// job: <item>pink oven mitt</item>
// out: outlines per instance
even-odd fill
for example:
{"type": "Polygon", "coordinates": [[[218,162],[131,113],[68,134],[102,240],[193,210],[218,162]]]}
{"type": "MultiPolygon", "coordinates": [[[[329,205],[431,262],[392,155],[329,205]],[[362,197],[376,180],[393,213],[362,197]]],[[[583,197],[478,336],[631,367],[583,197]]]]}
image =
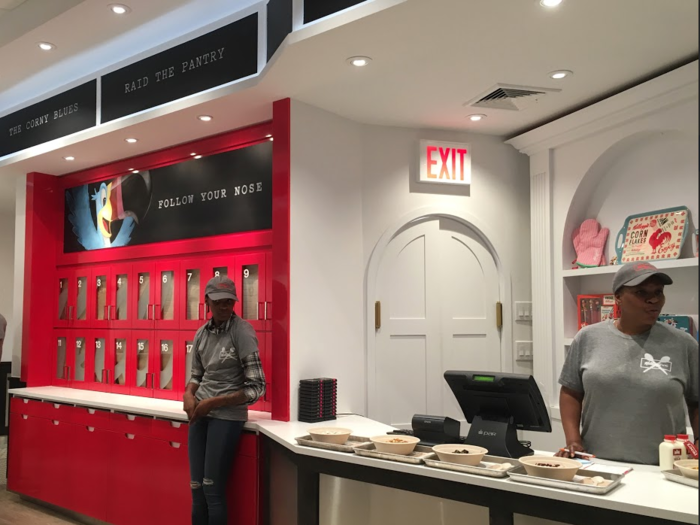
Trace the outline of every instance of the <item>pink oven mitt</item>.
{"type": "Polygon", "coordinates": [[[588,219],[583,222],[580,227],[575,229],[573,233],[572,238],[577,257],[576,264],[583,267],[596,267],[604,264],[604,250],[609,232],[607,228],[601,229],[599,223],[593,219],[588,219]]]}

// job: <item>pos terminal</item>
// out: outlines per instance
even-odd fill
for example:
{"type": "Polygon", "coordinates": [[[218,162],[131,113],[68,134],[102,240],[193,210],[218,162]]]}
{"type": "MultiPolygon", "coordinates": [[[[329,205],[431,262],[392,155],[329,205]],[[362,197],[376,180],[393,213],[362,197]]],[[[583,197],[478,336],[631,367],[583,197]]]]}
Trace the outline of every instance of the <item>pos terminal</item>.
{"type": "Polygon", "coordinates": [[[516,430],[551,432],[551,425],[544,401],[533,377],[528,375],[505,373],[461,371],[445,371],[444,377],[456,398],[467,420],[471,425],[466,443],[486,448],[491,455],[515,458],[533,454],[532,449],[523,446],[518,439],[516,430]]]}

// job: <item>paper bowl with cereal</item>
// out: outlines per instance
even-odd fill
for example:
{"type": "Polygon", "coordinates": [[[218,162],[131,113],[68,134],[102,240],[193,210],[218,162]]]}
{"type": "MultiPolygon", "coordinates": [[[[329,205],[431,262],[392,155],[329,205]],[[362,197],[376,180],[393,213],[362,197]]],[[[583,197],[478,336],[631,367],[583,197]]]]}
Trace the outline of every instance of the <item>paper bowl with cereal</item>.
{"type": "Polygon", "coordinates": [[[580,462],[572,459],[549,456],[528,456],[518,459],[525,469],[528,475],[538,477],[558,480],[563,481],[572,481],[574,477],[582,465],[580,462]]]}
{"type": "Polygon", "coordinates": [[[457,444],[441,444],[433,447],[432,450],[437,454],[440,461],[473,466],[477,466],[488,452],[485,448],[471,445],[457,444]]]}
{"type": "Polygon", "coordinates": [[[412,453],[420,439],[414,436],[402,435],[386,435],[382,436],[370,437],[371,442],[374,443],[376,450],[379,452],[403,455],[408,455],[412,453]]]}
{"type": "Polygon", "coordinates": [[[344,445],[353,431],[351,429],[336,427],[313,427],[308,429],[309,434],[312,438],[313,441],[336,444],[339,445],[344,445]]]}
{"type": "Polygon", "coordinates": [[[685,460],[679,460],[674,462],[674,466],[681,471],[682,475],[688,478],[698,480],[699,476],[699,463],[697,459],[687,459],[685,460]]]}

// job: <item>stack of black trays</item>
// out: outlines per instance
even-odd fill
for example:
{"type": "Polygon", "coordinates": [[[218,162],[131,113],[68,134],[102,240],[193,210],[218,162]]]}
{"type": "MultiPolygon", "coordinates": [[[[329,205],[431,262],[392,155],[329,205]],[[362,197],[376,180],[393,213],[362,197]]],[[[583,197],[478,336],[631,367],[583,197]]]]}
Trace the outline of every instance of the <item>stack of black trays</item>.
{"type": "Polygon", "coordinates": [[[299,421],[312,423],[332,420],[336,420],[337,380],[332,378],[318,378],[310,379],[300,380],[299,409],[299,421]]]}

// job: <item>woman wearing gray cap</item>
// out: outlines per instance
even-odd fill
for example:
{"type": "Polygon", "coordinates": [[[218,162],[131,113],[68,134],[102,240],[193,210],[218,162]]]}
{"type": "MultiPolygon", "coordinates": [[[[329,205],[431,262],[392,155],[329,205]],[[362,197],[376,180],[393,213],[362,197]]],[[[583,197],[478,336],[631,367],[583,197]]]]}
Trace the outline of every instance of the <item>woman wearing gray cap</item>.
{"type": "Polygon", "coordinates": [[[658,464],[658,446],[667,434],[686,433],[686,405],[697,444],[698,432],[698,343],[692,336],[657,320],[665,303],[664,286],[673,284],[672,279],[649,263],[641,262],[623,265],[614,276],[613,289],[620,314],[620,319],[597,323],[583,328],[575,337],[566,358],[559,380],[561,385],[560,406],[563,427],[566,438],[566,449],[556,455],[574,457],[574,452],[588,452],[604,459],[643,464],[658,464]]]}
{"type": "Polygon", "coordinates": [[[212,314],[211,319],[197,331],[193,343],[193,355],[191,377],[184,395],[184,409],[190,421],[188,448],[191,476],[193,525],[226,525],[228,521],[226,499],[226,486],[239,438],[248,415],[247,406],[256,402],[265,392],[265,379],[258,352],[258,344],[255,331],[249,323],[236,315],[233,310],[237,298],[235,285],[230,278],[219,276],[211,279],[205,287],[206,301],[212,314]]]}

